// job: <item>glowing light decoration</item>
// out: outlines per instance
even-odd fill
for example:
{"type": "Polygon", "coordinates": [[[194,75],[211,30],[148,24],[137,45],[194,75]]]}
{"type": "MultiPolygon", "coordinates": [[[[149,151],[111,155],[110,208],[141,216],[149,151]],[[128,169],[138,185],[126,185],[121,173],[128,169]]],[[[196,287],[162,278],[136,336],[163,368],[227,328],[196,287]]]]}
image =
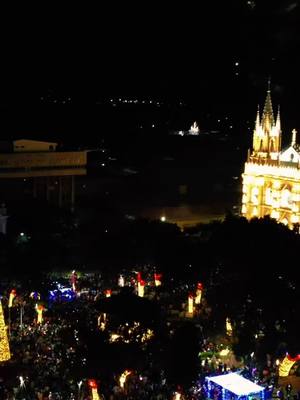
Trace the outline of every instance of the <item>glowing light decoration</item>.
{"type": "Polygon", "coordinates": [[[40,300],[41,296],[40,297],[40,293],[36,292],[31,292],[29,297],[34,300],[40,300]]]}
{"type": "Polygon", "coordinates": [[[11,357],[9,345],[7,330],[5,323],[1,299],[0,300],[0,362],[3,362],[8,361],[11,357]]]}
{"type": "Polygon", "coordinates": [[[37,320],[37,324],[42,324],[43,322],[43,313],[45,309],[45,307],[41,304],[36,304],[37,320]]]}
{"type": "Polygon", "coordinates": [[[287,377],[292,367],[296,362],[300,360],[300,354],[293,358],[291,356],[287,355],[286,356],[280,364],[279,366],[279,370],[278,372],[280,377],[287,377]]]}
{"type": "MultiPolygon", "coordinates": [[[[211,387],[211,383],[215,384],[232,393],[238,396],[251,396],[258,395],[263,397],[265,388],[262,386],[260,386],[236,373],[230,373],[228,374],[210,377],[205,378],[208,384],[208,387],[211,387]]],[[[212,393],[209,393],[209,398],[212,398],[212,393]]]]}
{"type": "Polygon", "coordinates": [[[230,351],[229,348],[224,348],[226,349],[222,349],[219,353],[219,354],[221,357],[225,357],[229,355],[230,351]]]}
{"type": "Polygon", "coordinates": [[[228,336],[232,336],[233,328],[232,330],[232,325],[230,320],[227,316],[226,321],[226,333],[228,336]]]}
{"type": "Polygon", "coordinates": [[[118,281],[118,286],[120,287],[124,287],[125,285],[125,280],[123,275],[120,275],[118,281]]]}
{"type": "Polygon", "coordinates": [[[10,293],[9,298],[8,306],[10,309],[13,305],[13,301],[15,298],[17,294],[15,289],[12,289],[10,293]]]}
{"type": "Polygon", "coordinates": [[[105,292],[105,296],[108,298],[109,297],[111,297],[112,291],[111,289],[107,289],[105,292]]]}
{"type": "Polygon", "coordinates": [[[195,300],[195,304],[200,304],[201,302],[202,293],[203,287],[202,283],[199,282],[197,285],[196,294],[195,300]]]}
{"type": "Polygon", "coordinates": [[[92,400],[100,400],[100,398],[98,392],[98,387],[97,382],[93,379],[89,379],[88,384],[91,389],[92,395],[92,400]]]}
{"type": "Polygon", "coordinates": [[[188,313],[191,315],[189,316],[193,316],[194,308],[194,298],[193,294],[189,294],[188,297],[188,313]]]}
{"type": "Polygon", "coordinates": [[[141,273],[142,272],[137,272],[137,282],[140,282],[142,280],[141,273]]]}
{"type": "Polygon", "coordinates": [[[124,386],[126,382],[127,378],[132,372],[133,371],[127,370],[126,370],[120,375],[119,380],[119,384],[122,389],[124,389],[124,386]]]}
{"type": "Polygon", "coordinates": [[[138,283],[138,296],[140,297],[144,297],[144,289],[146,284],[144,280],[140,280],[138,283]]]}
{"type": "Polygon", "coordinates": [[[175,392],[174,395],[173,400],[181,400],[182,398],[181,393],[177,392],[175,392]]]}
{"type": "Polygon", "coordinates": [[[75,270],[73,270],[71,275],[70,282],[71,280],[72,289],[75,293],[77,289],[77,282],[78,278],[77,274],[75,270]]]}
{"type": "Polygon", "coordinates": [[[156,287],[161,286],[162,282],[162,274],[158,273],[154,273],[154,279],[155,285],[156,287]]]}

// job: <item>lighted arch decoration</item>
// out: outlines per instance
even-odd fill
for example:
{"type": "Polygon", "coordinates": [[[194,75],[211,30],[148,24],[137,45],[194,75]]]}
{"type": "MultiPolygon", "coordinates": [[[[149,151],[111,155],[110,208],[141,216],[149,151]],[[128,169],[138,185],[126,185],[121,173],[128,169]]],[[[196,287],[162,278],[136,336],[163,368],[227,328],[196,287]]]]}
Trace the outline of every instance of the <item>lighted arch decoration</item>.
{"type": "Polygon", "coordinates": [[[280,364],[279,367],[279,376],[282,377],[287,377],[292,367],[296,362],[300,360],[300,354],[293,358],[289,355],[287,354],[286,356],[280,364]]]}

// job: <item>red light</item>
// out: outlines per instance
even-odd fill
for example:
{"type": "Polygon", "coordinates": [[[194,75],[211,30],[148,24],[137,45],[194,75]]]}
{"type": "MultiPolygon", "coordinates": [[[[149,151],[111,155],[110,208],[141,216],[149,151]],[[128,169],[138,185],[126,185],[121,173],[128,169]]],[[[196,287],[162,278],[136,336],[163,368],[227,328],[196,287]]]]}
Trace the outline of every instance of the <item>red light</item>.
{"type": "Polygon", "coordinates": [[[97,384],[95,380],[93,379],[89,379],[88,381],[88,385],[93,389],[97,389],[97,384]]]}
{"type": "Polygon", "coordinates": [[[295,362],[300,360],[300,354],[299,354],[295,357],[294,358],[289,355],[287,355],[287,357],[289,360],[290,361],[294,361],[295,362]]]}
{"type": "Polygon", "coordinates": [[[200,290],[204,289],[203,288],[202,282],[201,284],[200,281],[197,285],[197,289],[200,290]]]}
{"type": "Polygon", "coordinates": [[[137,281],[140,282],[141,282],[142,278],[141,277],[141,272],[137,272],[137,281]]]}

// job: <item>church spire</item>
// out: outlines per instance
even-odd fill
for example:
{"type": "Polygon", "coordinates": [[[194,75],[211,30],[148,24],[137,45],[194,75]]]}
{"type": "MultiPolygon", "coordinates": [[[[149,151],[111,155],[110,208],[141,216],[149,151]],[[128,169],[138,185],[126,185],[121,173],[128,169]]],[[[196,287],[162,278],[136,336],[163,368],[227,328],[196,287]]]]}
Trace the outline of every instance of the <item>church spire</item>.
{"type": "Polygon", "coordinates": [[[276,127],[279,132],[281,131],[281,127],[280,112],[280,106],[278,106],[278,109],[276,121],[276,127]]]}
{"type": "Polygon", "coordinates": [[[271,96],[270,81],[269,79],[268,83],[268,87],[267,94],[264,107],[262,118],[262,125],[264,129],[265,130],[270,131],[271,127],[276,124],[275,123],[273,112],[271,96]]]}
{"type": "Polygon", "coordinates": [[[260,131],[259,130],[260,124],[260,113],[259,106],[258,104],[257,110],[257,114],[256,118],[255,127],[256,132],[260,131]]]}
{"type": "Polygon", "coordinates": [[[292,138],[291,145],[293,148],[296,144],[296,136],[297,132],[296,129],[293,129],[292,132],[292,138]]]}

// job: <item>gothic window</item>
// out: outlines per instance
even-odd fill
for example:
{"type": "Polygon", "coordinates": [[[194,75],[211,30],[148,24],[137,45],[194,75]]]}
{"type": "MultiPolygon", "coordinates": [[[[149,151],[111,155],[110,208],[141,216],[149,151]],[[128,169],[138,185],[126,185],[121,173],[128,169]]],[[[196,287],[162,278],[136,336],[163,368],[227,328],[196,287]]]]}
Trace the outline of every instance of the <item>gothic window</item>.
{"type": "Polygon", "coordinates": [[[260,143],[260,150],[263,151],[263,140],[261,140],[260,143]]]}
{"type": "Polygon", "coordinates": [[[275,150],[274,139],[271,139],[270,148],[270,152],[274,152],[275,150]]]}

